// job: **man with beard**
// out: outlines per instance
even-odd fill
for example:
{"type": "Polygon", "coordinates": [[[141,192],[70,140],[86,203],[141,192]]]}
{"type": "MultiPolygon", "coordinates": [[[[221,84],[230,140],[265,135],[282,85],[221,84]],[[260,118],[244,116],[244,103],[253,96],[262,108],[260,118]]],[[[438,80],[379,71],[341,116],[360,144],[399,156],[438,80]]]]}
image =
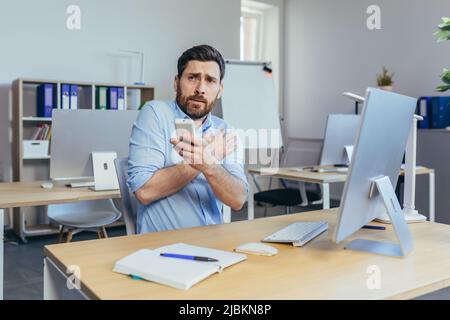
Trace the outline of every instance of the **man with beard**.
{"type": "Polygon", "coordinates": [[[176,92],[176,100],[171,102],[153,101],[147,103],[140,113],[133,127],[130,143],[128,170],[129,177],[128,183],[131,190],[139,201],[137,220],[137,233],[143,233],[223,223],[222,206],[227,205],[236,210],[242,208],[248,192],[248,183],[244,173],[242,148],[235,136],[229,133],[230,126],[219,118],[212,115],[211,111],[223,92],[223,80],[225,72],[225,63],[220,53],[210,45],[194,46],[182,54],[178,61],[178,73],[174,81],[174,88],[176,92]],[[184,133],[180,138],[175,134],[175,119],[193,119],[196,129],[195,137],[184,133]]]}

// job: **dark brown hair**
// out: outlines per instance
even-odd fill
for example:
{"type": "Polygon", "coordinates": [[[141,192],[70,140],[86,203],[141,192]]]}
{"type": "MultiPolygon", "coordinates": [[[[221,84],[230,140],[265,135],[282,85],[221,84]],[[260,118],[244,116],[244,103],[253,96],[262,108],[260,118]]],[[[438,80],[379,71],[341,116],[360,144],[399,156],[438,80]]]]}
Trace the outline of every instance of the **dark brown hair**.
{"type": "Polygon", "coordinates": [[[182,78],[181,77],[189,61],[194,61],[192,60],[206,62],[212,61],[216,62],[219,66],[220,70],[220,80],[223,80],[225,73],[225,62],[222,56],[218,50],[208,45],[198,45],[200,46],[195,46],[185,51],[178,60],[177,68],[178,70],[178,78],[182,78]]]}

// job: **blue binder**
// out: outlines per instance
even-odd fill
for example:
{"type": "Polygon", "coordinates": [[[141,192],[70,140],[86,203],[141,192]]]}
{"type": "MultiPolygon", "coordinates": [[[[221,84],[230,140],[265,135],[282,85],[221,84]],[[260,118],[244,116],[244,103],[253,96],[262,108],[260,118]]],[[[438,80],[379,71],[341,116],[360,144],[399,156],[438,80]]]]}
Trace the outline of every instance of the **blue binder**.
{"type": "Polygon", "coordinates": [[[108,96],[108,108],[111,110],[118,110],[118,88],[109,88],[107,98],[108,96]]]}
{"type": "Polygon", "coordinates": [[[450,97],[442,97],[431,96],[427,97],[423,97],[419,98],[418,103],[418,114],[425,118],[423,121],[418,122],[418,128],[421,129],[442,129],[450,126],[450,97]]]}
{"type": "Polygon", "coordinates": [[[125,99],[124,88],[118,88],[118,110],[125,110],[125,99]]]}
{"type": "Polygon", "coordinates": [[[78,109],[78,85],[70,85],[70,108],[71,110],[75,110],[78,109]]]}
{"type": "Polygon", "coordinates": [[[61,108],[66,110],[70,109],[70,85],[68,84],[62,84],[61,87],[61,108]]]}
{"type": "Polygon", "coordinates": [[[431,100],[432,118],[432,122],[431,126],[435,129],[442,129],[450,126],[450,97],[433,97],[431,100]]]}
{"type": "Polygon", "coordinates": [[[52,117],[52,110],[55,106],[54,91],[54,85],[52,84],[42,84],[37,87],[37,116],[40,117],[52,117]]]}

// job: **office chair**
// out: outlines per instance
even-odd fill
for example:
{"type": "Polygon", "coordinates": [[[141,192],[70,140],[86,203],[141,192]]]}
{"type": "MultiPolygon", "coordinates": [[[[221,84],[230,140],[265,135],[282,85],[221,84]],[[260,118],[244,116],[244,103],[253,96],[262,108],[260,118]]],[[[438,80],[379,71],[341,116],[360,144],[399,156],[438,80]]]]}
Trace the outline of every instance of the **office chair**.
{"type": "MultiPolygon", "coordinates": [[[[297,206],[308,207],[310,200],[314,201],[321,200],[320,192],[306,190],[306,185],[302,182],[298,182],[298,188],[289,187],[283,179],[280,178],[283,188],[272,189],[272,178],[270,178],[269,185],[269,189],[262,192],[253,174],[253,179],[259,192],[254,194],[254,199],[256,203],[265,203],[264,217],[267,216],[268,205],[279,206],[285,206],[285,213],[288,214],[291,212],[291,207],[297,206]]],[[[290,158],[292,151],[288,144],[286,151],[282,154],[281,167],[286,167],[290,158]]]]}
{"type": "MultiPolygon", "coordinates": [[[[264,217],[268,216],[267,215],[268,204],[275,206],[284,206],[286,215],[291,213],[291,207],[297,206],[308,207],[309,205],[304,206],[305,198],[300,194],[302,193],[300,188],[304,187],[304,184],[297,189],[289,187],[287,187],[285,182],[281,178],[281,182],[285,188],[271,189],[271,185],[269,186],[269,190],[259,192],[254,194],[254,200],[265,204],[264,217]]],[[[311,200],[316,201],[321,198],[319,193],[314,191],[305,191],[307,196],[307,200],[305,201],[311,200]]]]}
{"type": "Polygon", "coordinates": [[[67,235],[66,242],[71,242],[74,234],[83,231],[90,231],[97,232],[98,238],[108,238],[105,226],[111,224],[120,219],[121,214],[114,204],[112,199],[108,199],[106,200],[84,201],[73,203],[49,205],[47,209],[47,215],[52,222],[60,226],[60,232],[58,236],[58,241],[60,244],[63,240],[64,234],[67,230],[67,235]]]}
{"type": "Polygon", "coordinates": [[[115,159],[115,163],[116,171],[118,179],[122,202],[123,211],[123,215],[126,227],[127,235],[131,235],[136,234],[136,229],[137,209],[138,203],[136,198],[134,194],[130,192],[127,182],[128,176],[128,158],[126,157],[115,159]]]}

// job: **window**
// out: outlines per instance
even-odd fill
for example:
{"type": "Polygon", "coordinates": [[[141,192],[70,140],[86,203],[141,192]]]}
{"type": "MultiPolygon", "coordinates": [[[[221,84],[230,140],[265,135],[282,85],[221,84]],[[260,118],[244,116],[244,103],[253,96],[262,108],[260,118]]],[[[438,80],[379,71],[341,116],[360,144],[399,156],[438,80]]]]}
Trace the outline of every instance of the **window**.
{"type": "Polygon", "coordinates": [[[243,7],[241,17],[241,40],[241,47],[240,58],[241,60],[252,61],[261,60],[261,40],[262,32],[263,16],[262,12],[256,10],[243,7]]]}
{"type": "MultiPolygon", "coordinates": [[[[273,74],[276,91],[278,98],[281,79],[281,57],[282,53],[280,50],[280,9],[276,6],[267,4],[264,0],[258,1],[246,0],[242,0],[241,8],[240,41],[240,59],[246,61],[252,61],[271,62],[271,66],[274,71],[273,74]]],[[[280,97],[280,106],[282,103],[280,97]]]]}

